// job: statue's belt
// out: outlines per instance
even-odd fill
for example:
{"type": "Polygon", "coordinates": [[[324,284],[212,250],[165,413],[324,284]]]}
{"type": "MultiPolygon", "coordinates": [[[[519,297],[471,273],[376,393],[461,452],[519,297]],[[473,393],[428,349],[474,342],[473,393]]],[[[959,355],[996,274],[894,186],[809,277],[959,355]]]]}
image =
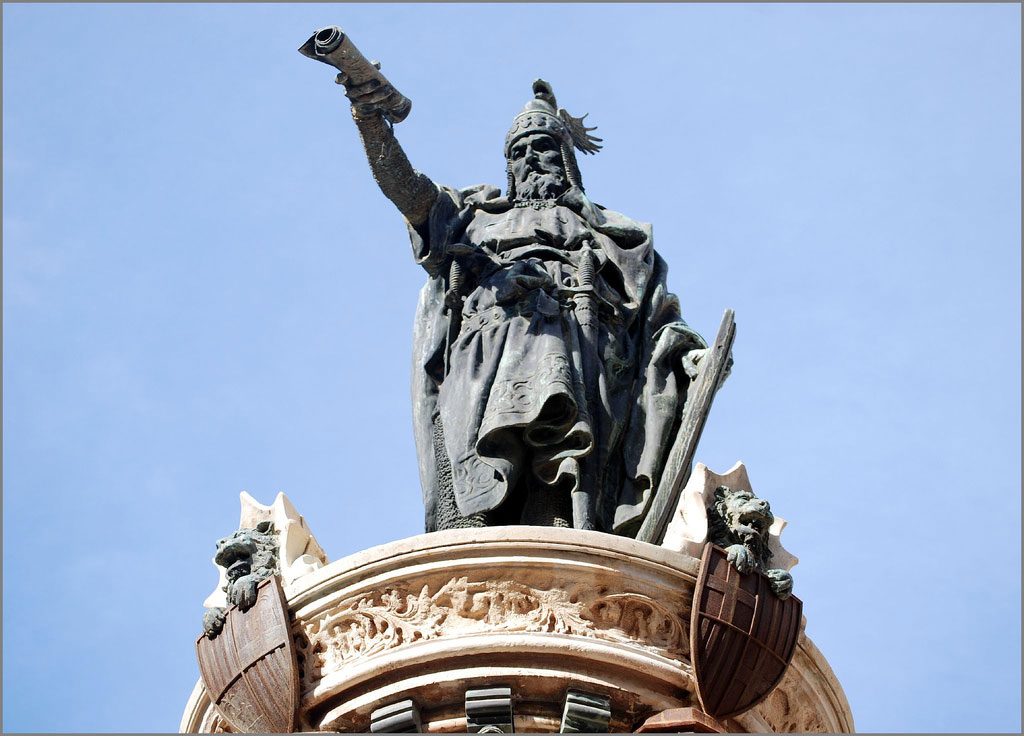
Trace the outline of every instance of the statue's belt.
{"type": "MultiPolygon", "coordinates": [[[[517,316],[530,317],[538,313],[546,317],[556,317],[560,310],[551,312],[547,309],[538,309],[533,299],[525,299],[513,304],[495,306],[472,314],[463,316],[461,326],[460,335],[480,330],[499,324],[517,316]]],[[[554,304],[559,304],[551,299],[554,304]]]]}
{"type": "MultiPolygon", "coordinates": [[[[536,291],[517,302],[497,305],[477,312],[462,315],[459,336],[497,325],[516,317],[531,317],[537,313],[549,319],[564,313],[571,313],[573,309],[573,295],[568,290],[564,290],[569,298],[555,299],[541,291],[536,291]]],[[[621,321],[614,308],[601,308],[598,313],[602,323],[616,325],[621,321]]],[[[601,298],[602,307],[607,303],[601,298]]]]}

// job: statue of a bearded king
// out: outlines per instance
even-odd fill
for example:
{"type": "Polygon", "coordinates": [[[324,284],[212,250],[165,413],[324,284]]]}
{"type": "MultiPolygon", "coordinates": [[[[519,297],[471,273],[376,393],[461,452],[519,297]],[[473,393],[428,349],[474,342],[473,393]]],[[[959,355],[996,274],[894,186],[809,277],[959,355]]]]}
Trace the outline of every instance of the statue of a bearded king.
{"type": "Polygon", "coordinates": [[[666,264],[653,248],[651,227],[595,204],[586,196],[573,149],[591,153],[600,148],[582,121],[559,109],[550,85],[540,79],[506,135],[507,191],[486,184],[460,189],[439,185],[410,165],[381,109],[394,90],[377,82],[357,84],[340,74],[376,182],[408,222],[414,260],[427,272],[415,319],[412,387],[415,430],[428,531],[464,527],[522,524],[590,529],[634,536],[650,505],[698,360],[705,354],[706,342],[681,319],[677,298],[666,289],[666,264]]]}

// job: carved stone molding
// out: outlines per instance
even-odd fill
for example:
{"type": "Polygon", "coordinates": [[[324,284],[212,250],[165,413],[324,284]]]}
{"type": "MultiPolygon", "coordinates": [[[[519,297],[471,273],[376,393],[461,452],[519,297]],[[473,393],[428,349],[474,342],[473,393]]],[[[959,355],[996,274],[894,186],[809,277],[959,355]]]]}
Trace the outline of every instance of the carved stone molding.
{"type": "MultiPolygon", "coordinates": [[[[575,689],[609,699],[611,731],[631,731],[659,711],[695,706],[687,630],[698,561],[687,554],[600,533],[535,527],[450,530],[422,535],[361,552],[305,575],[285,588],[299,656],[302,697],[299,729],[306,731],[367,731],[374,710],[410,698],[421,712],[425,731],[466,732],[465,697],[466,689],[510,685],[516,695],[516,730],[557,731],[567,690],[575,689]]],[[[793,664],[776,693],[754,709],[724,723],[732,731],[826,730],[851,731],[853,725],[842,689],[811,642],[801,633],[793,664]]],[[[199,686],[185,711],[181,731],[211,731],[221,727],[209,716],[209,699],[199,686]]]]}
{"type": "Polygon", "coordinates": [[[358,659],[388,649],[426,640],[477,633],[512,632],[543,632],[604,639],[649,648],[685,662],[688,654],[688,607],[680,599],[674,607],[637,592],[611,591],[607,585],[595,590],[579,583],[545,589],[507,580],[472,580],[466,575],[452,578],[434,589],[426,583],[416,592],[407,587],[390,587],[345,599],[336,606],[298,625],[297,639],[304,664],[303,690],[313,690],[324,672],[336,670],[358,659]]]}

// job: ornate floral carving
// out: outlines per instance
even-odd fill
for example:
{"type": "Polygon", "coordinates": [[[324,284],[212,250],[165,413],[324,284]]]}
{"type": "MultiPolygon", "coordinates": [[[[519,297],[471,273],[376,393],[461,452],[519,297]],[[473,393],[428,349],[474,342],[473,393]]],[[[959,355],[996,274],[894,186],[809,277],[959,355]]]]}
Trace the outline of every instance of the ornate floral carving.
{"type": "Polygon", "coordinates": [[[674,611],[667,606],[648,597],[631,594],[614,594],[599,597],[589,606],[587,613],[593,622],[606,624],[622,631],[626,637],[675,655],[688,656],[688,634],[681,612],[674,611]]]}
{"type": "Polygon", "coordinates": [[[354,659],[417,640],[435,637],[446,613],[432,602],[428,587],[424,586],[418,596],[394,587],[347,600],[334,610],[304,623],[302,627],[306,640],[300,649],[304,666],[303,679],[308,683],[318,681],[324,669],[330,670],[354,659]]]}
{"type": "Polygon", "coordinates": [[[830,727],[818,712],[815,702],[814,694],[803,680],[795,675],[791,668],[780,684],[757,709],[776,733],[828,732],[835,730],[834,726],[830,727]]]}
{"type": "Polygon", "coordinates": [[[582,583],[563,587],[537,588],[517,582],[492,580],[472,581],[464,576],[450,579],[430,593],[431,585],[424,585],[417,594],[397,585],[346,599],[330,610],[300,623],[296,636],[304,690],[312,689],[326,671],[331,671],[360,658],[413,642],[482,631],[506,632],[513,631],[557,633],[603,639],[655,649],[664,654],[684,661],[688,654],[687,614],[683,596],[674,606],[635,592],[609,592],[607,588],[582,583]]]}

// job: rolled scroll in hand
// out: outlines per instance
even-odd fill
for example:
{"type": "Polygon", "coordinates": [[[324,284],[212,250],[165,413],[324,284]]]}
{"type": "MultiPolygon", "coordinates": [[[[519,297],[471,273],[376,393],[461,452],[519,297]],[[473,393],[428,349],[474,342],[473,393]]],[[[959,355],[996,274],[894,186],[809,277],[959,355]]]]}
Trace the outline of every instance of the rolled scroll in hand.
{"type": "Polygon", "coordinates": [[[360,86],[376,80],[379,87],[388,86],[394,91],[392,95],[378,103],[386,119],[393,123],[399,123],[407,117],[411,109],[411,101],[396,90],[373,64],[365,58],[341,29],[335,26],[329,26],[318,31],[298,49],[303,55],[330,65],[345,74],[348,80],[347,85],[360,86]]]}

